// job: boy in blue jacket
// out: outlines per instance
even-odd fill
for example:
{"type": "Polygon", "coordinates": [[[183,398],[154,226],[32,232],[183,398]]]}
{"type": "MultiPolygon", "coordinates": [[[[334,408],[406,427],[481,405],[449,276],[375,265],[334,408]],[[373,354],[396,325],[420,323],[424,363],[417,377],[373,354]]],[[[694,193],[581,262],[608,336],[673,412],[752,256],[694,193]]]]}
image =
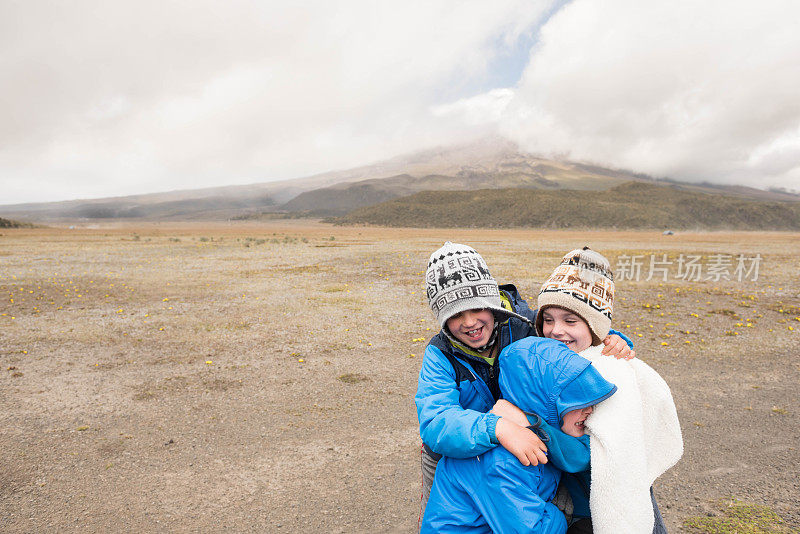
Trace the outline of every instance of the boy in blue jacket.
{"type": "MultiPolygon", "coordinates": [[[[513,285],[498,286],[481,256],[469,246],[447,242],[431,255],[426,272],[426,291],[430,306],[442,329],[427,345],[420,374],[415,399],[423,444],[422,463],[423,486],[420,519],[424,511],[438,461],[442,455],[457,458],[477,456],[501,444],[523,465],[546,463],[546,447],[534,433],[508,419],[491,412],[500,397],[498,383],[498,356],[502,349],[517,340],[536,335],[534,326],[536,314],[521,297],[513,285]]],[[[603,353],[619,357],[632,357],[629,340],[614,332],[602,341],[606,346],[603,353]]]]}
{"type": "MultiPolygon", "coordinates": [[[[434,484],[421,526],[422,533],[470,532],[475,533],[501,533],[534,532],[544,534],[564,534],[568,527],[563,514],[551,501],[556,492],[561,472],[550,464],[524,466],[504,447],[496,447],[479,456],[468,458],[444,457],[439,463],[434,484]]],[[[605,380],[588,362],[557,341],[530,337],[505,348],[500,364],[501,372],[499,382],[503,396],[525,412],[542,414],[548,423],[574,435],[580,432],[592,406],[612,395],[617,387],[605,380]]],[[[541,424],[537,415],[531,415],[531,425],[541,424]]]]}

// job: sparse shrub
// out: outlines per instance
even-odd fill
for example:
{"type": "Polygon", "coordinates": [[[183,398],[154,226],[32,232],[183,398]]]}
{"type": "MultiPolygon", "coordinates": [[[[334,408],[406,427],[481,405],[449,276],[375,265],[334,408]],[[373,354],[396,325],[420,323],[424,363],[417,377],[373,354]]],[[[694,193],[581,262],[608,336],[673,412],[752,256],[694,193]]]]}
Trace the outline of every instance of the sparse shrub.
{"type": "Polygon", "coordinates": [[[320,291],[327,293],[340,292],[345,291],[346,288],[343,286],[328,286],[330,287],[325,287],[320,291]]]}
{"type": "Polygon", "coordinates": [[[0,218],[0,228],[33,228],[35,225],[28,223],[24,223],[8,219],[0,218]]]}
{"type": "Polygon", "coordinates": [[[369,378],[363,375],[356,373],[348,373],[339,376],[337,379],[345,383],[352,384],[370,380],[369,378]]]}
{"type": "Polygon", "coordinates": [[[744,503],[733,499],[722,510],[723,515],[714,517],[695,517],[685,520],[684,524],[691,532],[713,534],[769,534],[788,533],[793,531],[785,526],[783,519],[768,507],[761,505],[744,503]]]}

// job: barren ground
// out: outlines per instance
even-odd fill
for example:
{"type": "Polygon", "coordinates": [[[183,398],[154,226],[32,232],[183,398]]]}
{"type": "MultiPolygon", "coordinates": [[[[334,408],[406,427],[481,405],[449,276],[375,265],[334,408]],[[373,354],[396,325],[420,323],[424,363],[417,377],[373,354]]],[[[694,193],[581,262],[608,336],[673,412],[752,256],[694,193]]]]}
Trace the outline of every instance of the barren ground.
{"type": "Polygon", "coordinates": [[[638,355],[662,374],[673,389],[685,439],[685,458],[656,483],[656,492],[670,530],[679,533],[686,518],[719,514],[719,500],[733,497],[772,508],[792,531],[800,526],[799,438],[800,330],[799,234],[781,233],[688,233],[665,237],[657,232],[572,232],[342,228],[310,222],[280,221],[262,224],[121,226],[4,230],[0,236],[0,446],[0,530],[7,532],[86,532],[127,531],[414,532],[419,494],[418,433],[413,397],[425,342],[438,330],[425,301],[422,279],[428,256],[447,239],[475,246],[500,282],[514,281],[533,305],[538,287],[566,251],[587,244],[616,261],[621,254],[645,256],[641,281],[618,281],[614,326],[634,339],[638,355]],[[762,256],[758,280],[685,281],[677,278],[677,263],[670,266],[667,281],[646,280],[650,254],[687,255],[740,254],[750,257],[762,256]]]}

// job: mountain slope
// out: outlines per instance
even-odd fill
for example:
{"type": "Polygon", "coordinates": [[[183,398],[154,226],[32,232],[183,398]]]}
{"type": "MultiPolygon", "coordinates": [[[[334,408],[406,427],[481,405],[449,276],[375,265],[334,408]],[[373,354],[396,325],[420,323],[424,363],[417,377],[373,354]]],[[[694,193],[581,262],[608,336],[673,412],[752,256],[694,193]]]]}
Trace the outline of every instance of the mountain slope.
{"type": "MultiPolygon", "coordinates": [[[[220,187],[110,198],[0,206],[0,216],[20,220],[43,221],[87,219],[166,220],[213,220],[257,217],[266,213],[282,213],[288,216],[323,216],[342,215],[356,209],[425,191],[444,191],[515,188],[538,189],[605,190],[629,181],[654,182],[653,178],[620,170],[573,162],[549,160],[521,152],[515,143],[499,138],[486,138],[469,144],[425,150],[356,168],[319,174],[304,178],[256,184],[220,187]]],[[[800,201],[800,196],[737,186],[715,186],[669,182],[687,191],[702,193],[726,194],[748,199],[800,201]]]]}
{"type": "Polygon", "coordinates": [[[629,182],[604,191],[568,190],[549,191],[522,189],[463,191],[437,191],[423,192],[377,205],[359,209],[332,221],[338,224],[368,224],[405,227],[525,227],[548,228],[617,228],[779,230],[800,231],[800,202],[780,202],[747,200],[731,196],[684,191],[674,186],[629,182]]]}
{"type": "MultiPolygon", "coordinates": [[[[503,173],[475,173],[470,174],[462,173],[458,176],[431,175],[416,177],[405,174],[388,178],[365,180],[353,183],[340,184],[303,193],[282,206],[280,211],[301,212],[313,216],[343,215],[352,210],[427,190],[457,190],[515,188],[559,188],[559,183],[545,178],[538,174],[519,173],[515,172],[503,173]]],[[[615,183],[598,177],[591,183],[596,187],[609,186],[615,183]]]]}

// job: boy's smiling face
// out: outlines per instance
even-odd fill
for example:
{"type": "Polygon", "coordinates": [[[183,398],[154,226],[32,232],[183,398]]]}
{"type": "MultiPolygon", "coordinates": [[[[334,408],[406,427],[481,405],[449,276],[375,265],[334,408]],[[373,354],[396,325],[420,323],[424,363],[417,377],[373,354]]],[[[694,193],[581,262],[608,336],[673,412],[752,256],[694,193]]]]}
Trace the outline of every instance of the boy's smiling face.
{"type": "Polygon", "coordinates": [[[592,334],[587,323],[578,315],[566,309],[551,306],[539,311],[543,316],[542,331],[544,337],[558,340],[563,342],[572,350],[577,353],[589,348],[592,344],[592,334]]]}
{"type": "Polygon", "coordinates": [[[585,433],[585,422],[588,417],[593,411],[593,405],[579,410],[573,410],[566,413],[563,417],[563,423],[560,429],[566,434],[575,437],[582,437],[585,433]]]}
{"type": "Polygon", "coordinates": [[[475,309],[464,311],[452,316],[446,321],[446,325],[451,334],[459,341],[470,348],[476,348],[484,346],[489,342],[495,323],[494,317],[491,311],[487,309],[475,309]]]}

